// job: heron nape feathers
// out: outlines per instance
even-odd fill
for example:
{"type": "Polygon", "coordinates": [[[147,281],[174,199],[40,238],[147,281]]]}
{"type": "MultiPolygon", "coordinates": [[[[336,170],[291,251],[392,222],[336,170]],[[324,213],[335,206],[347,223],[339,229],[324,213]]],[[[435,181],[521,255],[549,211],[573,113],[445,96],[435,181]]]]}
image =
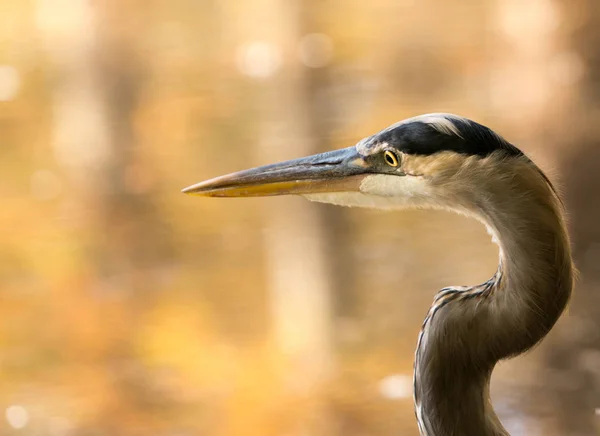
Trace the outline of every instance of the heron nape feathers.
{"type": "Polygon", "coordinates": [[[499,245],[500,256],[498,269],[494,276],[483,284],[469,287],[448,287],[438,292],[422,326],[415,356],[414,393],[415,409],[420,432],[425,436],[499,436],[508,434],[493,410],[489,395],[490,377],[496,362],[521,354],[535,345],[549,332],[567,305],[573,286],[573,265],[562,205],[554,187],[542,171],[518,149],[488,128],[468,119],[449,114],[427,114],[402,121],[360,141],[356,146],[238,172],[206,181],[183,189],[186,194],[214,197],[239,197],[296,194],[314,201],[341,205],[384,209],[421,208],[446,209],[470,216],[484,223],[499,245]]]}

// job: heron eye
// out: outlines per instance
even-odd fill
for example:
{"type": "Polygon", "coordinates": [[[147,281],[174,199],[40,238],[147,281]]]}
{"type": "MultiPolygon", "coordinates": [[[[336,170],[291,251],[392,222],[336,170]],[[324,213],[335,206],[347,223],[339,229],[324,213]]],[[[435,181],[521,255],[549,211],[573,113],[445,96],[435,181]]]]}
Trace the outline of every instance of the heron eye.
{"type": "Polygon", "coordinates": [[[388,150],[384,152],[384,158],[387,164],[393,167],[397,167],[398,165],[398,160],[395,154],[388,150]]]}

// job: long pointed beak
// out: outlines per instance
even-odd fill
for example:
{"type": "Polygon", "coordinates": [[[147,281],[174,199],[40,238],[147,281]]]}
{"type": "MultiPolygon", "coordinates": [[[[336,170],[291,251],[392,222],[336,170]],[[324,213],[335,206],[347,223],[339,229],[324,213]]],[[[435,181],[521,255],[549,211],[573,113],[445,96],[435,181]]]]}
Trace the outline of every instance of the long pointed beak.
{"type": "Polygon", "coordinates": [[[214,178],[185,188],[181,192],[193,195],[215,197],[243,197],[266,196],[293,194],[299,195],[313,193],[358,191],[361,181],[369,172],[369,166],[358,153],[355,146],[334,151],[246,170],[214,178]]]}

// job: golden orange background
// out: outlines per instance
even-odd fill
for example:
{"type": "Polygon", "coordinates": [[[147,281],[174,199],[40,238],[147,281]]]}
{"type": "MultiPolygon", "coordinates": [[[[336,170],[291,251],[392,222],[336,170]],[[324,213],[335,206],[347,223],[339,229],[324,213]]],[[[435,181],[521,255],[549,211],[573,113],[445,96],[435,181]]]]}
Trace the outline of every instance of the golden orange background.
{"type": "Polygon", "coordinates": [[[412,405],[412,360],[419,327],[436,290],[449,285],[474,284],[487,279],[496,269],[497,250],[480,224],[448,213],[417,211],[385,213],[313,204],[300,198],[234,199],[191,198],[179,192],[185,186],[232,171],[350,145],[400,119],[428,112],[454,112],[490,126],[533,158],[559,186],[568,206],[576,260],[582,275],[568,313],[542,345],[526,355],[498,365],[491,392],[497,412],[513,435],[600,435],[600,218],[599,5],[592,0],[376,0],[370,1],[192,0],[4,0],[0,5],[0,415],[0,435],[101,435],[322,436],[417,435],[412,405]]]}

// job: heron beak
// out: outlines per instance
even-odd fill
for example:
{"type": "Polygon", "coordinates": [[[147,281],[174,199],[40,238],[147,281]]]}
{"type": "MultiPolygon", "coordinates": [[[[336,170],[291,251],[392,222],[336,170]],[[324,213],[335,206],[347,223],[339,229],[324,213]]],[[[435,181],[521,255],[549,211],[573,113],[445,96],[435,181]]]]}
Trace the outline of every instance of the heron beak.
{"type": "Polygon", "coordinates": [[[369,166],[358,153],[355,147],[347,148],[246,170],[214,178],[185,188],[181,192],[192,195],[214,197],[245,197],[268,196],[292,194],[298,195],[316,193],[358,191],[361,181],[369,171],[369,166]]]}

